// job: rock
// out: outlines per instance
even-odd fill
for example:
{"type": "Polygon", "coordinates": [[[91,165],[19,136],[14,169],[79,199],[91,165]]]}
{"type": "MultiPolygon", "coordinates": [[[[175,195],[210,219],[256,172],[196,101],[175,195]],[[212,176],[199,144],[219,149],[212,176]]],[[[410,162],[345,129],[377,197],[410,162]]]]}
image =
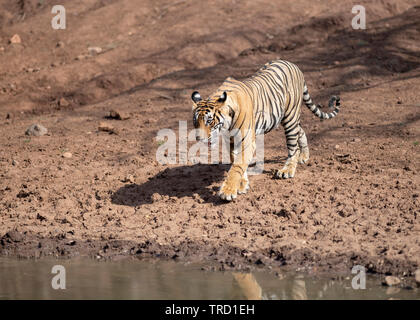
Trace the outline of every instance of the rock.
{"type": "Polygon", "coordinates": [[[125,177],[122,181],[123,182],[128,183],[126,182],[134,183],[135,181],[133,176],[131,175],[129,175],[125,177]]]}
{"type": "Polygon", "coordinates": [[[99,127],[98,125],[98,130],[101,131],[112,133],[117,133],[113,126],[105,122],[100,122],[99,127]]]}
{"type": "Polygon", "coordinates": [[[47,128],[39,124],[33,124],[26,130],[25,134],[31,136],[42,136],[48,133],[48,132],[47,128]]]}
{"type": "Polygon", "coordinates": [[[125,120],[130,118],[130,116],[126,113],[120,110],[112,109],[109,113],[108,118],[120,120],[125,120]]]}
{"type": "Polygon", "coordinates": [[[153,193],[151,197],[151,200],[154,202],[158,202],[158,201],[162,200],[162,196],[161,195],[157,193],[153,193]]]}
{"type": "Polygon", "coordinates": [[[82,60],[87,58],[87,55],[79,55],[74,59],[77,60],[82,60]]]}
{"type": "Polygon", "coordinates": [[[384,281],[383,284],[383,285],[390,286],[395,286],[401,283],[400,279],[394,276],[386,276],[384,281]]]}
{"type": "Polygon", "coordinates": [[[354,142],[356,143],[361,142],[361,139],[359,138],[354,138],[353,141],[354,142]]]}
{"type": "Polygon", "coordinates": [[[61,99],[60,97],[58,104],[60,105],[58,106],[65,107],[66,107],[70,105],[70,103],[63,97],[61,99]]]}
{"type": "Polygon", "coordinates": [[[88,51],[90,55],[96,55],[101,53],[102,52],[102,48],[100,47],[88,47],[88,51]]]}
{"type": "Polygon", "coordinates": [[[19,44],[21,43],[21,39],[19,35],[17,34],[16,34],[11,37],[13,38],[10,38],[9,43],[12,44],[19,44]]]}
{"type": "Polygon", "coordinates": [[[5,50],[5,48],[4,47],[0,47],[0,52],[4,52],[5,50]]]}
{"type": "Polygon", "coordinates": [[[58,41],[56,45],[56,47],[60,48],[64,47],[64,42],[60,41],[58,41]]]}
{"type": "Polygon", "coordinates": [[[415,280],[418,287],[420,287],[420,269],[417,269],[415,272],[415,280]]]}
{"type": "Polygon", "coordinates": [[[63,153],[62,157],[65,158],[72,158],[72,154],[70,152],[66,152],[64,153],[63,153]]]}
{"type": "Polygon", "coordinates": [[[24,239],[24,235],[17,231],[13,230],[6,233],[6,235],[2,238],[10,239],[10,241],[15,242],[20,242],[24,239]]]}
{"type": "Polygon", "coordinates": [[[340,148],[341,147],[337,144],[337,146],[336,144],[334,148],[336,149],[334,150],[339,150],[340,148]]]}
{"type": "Polygon", "coordinates": [[[18,161],[17,161],[13,159],[12,161],[12,165],[15,166],[17,166],[19,164],[18,161]]]}

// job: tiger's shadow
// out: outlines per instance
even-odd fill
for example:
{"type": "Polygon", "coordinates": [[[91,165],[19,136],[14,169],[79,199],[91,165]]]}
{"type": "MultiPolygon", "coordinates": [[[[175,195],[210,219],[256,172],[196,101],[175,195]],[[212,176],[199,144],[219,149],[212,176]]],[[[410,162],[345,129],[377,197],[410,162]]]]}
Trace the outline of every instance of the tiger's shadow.
{"type": "Polygon", "coordinates": [[[220,204],[225,203],[217,196],[218,186],[210,186],[216,182],[222,182],[225,173],[229,169],[230,165],[211,165],[198,164],[194,165],[182,166],[171,168],[167,168],[149,179],[148,181],[142,184],[128,184],[120,188],[110,197],[113,204],[132,206],[138,206],[144,204],[150,204],[163,198],[166,196],[180,198],[186,197],[195,198],[200,198],[205,202],[210,202],[216,204],[220,204]]]}

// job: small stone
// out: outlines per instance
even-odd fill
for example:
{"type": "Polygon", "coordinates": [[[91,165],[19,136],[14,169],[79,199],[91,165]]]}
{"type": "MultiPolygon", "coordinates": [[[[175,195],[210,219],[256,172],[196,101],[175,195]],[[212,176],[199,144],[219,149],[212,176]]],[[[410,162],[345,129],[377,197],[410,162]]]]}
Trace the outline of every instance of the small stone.
{"type": "Polygon", "coordinates": [[[415,272],[415,280],[418,287],[420,287],[420,269],[417,269],[415,272]]]}
{"type": "Polygon", "coordinates": [[[361,142],[361,139],[359,138],[355,138],[354,137],[353,142],[357,143],[361,142]]]}
{"type": "Polygon", "coordinates": [[[151,197],[151,199],[153,202],[157,202],[161,200],[162,198],[162,196],[161,195],[157,193],[153,193],[151,197]]]}
{"type": "Polygon", "coordinates": [[[18,231],[12,230],[13,231],[9,231],[3,238],[5,238],[9,239],[13,242],[20,242],[24,239],[24,235],[18,231]]]}
{"type": "Polygon", "coordinates": [[[92,55],[96,55],[101,53],[102,52],[102,48],[100,47],[89,47],[88,50],[89,54],[92,55]]]}
{"type": "Polygon", "coordinates": [[[82,60],[88,57],[85,55],[79,55],[74,59],[77,60],[82,60]]]}
{"type": "Polygon", "coordinates": [[[339,65],[341,63],[338,61],[334,61],[334,65],[339,65]]]}
{"type": "Polygon", "coordinates": [[[62,41],[58,41],[56,45],[56,47],[60,48],[64,47],[64,42],[62,41]]]}
{"type": "Polygon", "coordinates": [[[13,38],[10,38],[9,43],[12,44],[19,44],[21,43],[21,39],[19,35],[17,34],[16,34],[11,37],[13,38]]]}
{"type": "Polygon", "coordinates": [[[134,177],[131,175],[129,175],[125,177],[122,181],[122,182],[129,183],[127,182],[131,183],[134,183],[135,181],[134,177]]]}
{"type": "Polygon", "coordinates": [[[60,105],[58,106],[65,107],[66,107],[70,105],[70,103],[63,97],[61,99],[60,97],[58,104],[60,105]]]}
{"type": "Polygon", "coordinates": [[[13,159],[12,161],[12,165],[15,166],[17,166],[19,164],[18,161],[17,161],[13,159]]]}
{"type": "Polygon", "coordinates": [[[339,150],[340,148],[341,147],[337,144],[337,146],[336,144],[334,148],[336,149],[334,150],[339,150]]]}
{"type": "Polygon", "coordinates": [[[105,122],[100,122],[99,127],[98,125],[98,130],[101,131],[113,133],[117,133],[116,132],[113,126],[105,122]]]}
{"type": "Polygon", "coordinates": [[[108,118],[120,120],[125,120],[130,118],[130,116],[126,113],[120,110],[112,109],[109,113],[108,118]]]}
{"type": "Polygon", "coordinates": [[[0,47],[0,52],[4,52],[5,50],[5,48],[4,47],[0,47]]]}
{"type": "Polygon", "coordinates": [[[400,279],[394,276],[386,276],[384,281],[383,284],[387,286],[395,286],[401,283],[400,279]]]}
{"type": "Polygon", "coordinates": [[[64,157],[62,158],[72,158],[72,154],[70,152],[66,152],[65,153],[64,152],[62,156],[64,157]]]}
{"type": "Polygon", "coordinates": [[[42,136],[48,133],[48,132],[47,128],[39,124],[33,124],[26,130],[25,134],[31,136],[42,136]]]}

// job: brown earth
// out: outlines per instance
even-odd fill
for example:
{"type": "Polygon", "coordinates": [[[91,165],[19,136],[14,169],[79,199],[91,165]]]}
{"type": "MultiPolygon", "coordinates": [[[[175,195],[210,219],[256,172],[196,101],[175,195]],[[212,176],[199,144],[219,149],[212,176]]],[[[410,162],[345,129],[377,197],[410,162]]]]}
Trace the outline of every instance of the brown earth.
{"type": "Polygon", "coordinates": [[[256,265],[274,268],[282,266],[310,271],[347,271],[354,264],[364,264],[370,272],[411,275],[420,264],[419,186],[420,94],[420,8],[417,1],[318,1],[314,0],[286,1],[197,1],[61,0],[67,11],[67,30],[52,30],[51,25],[53,0],[27,0],[13,1],[0,0],[0,254],[25,257],[90,255],[106,259],[127,256],[172,258],[182,261],[202,261],[225,268],[241,269],[256,265]],[[325,104],[331,94],[341,94],[343,108],[336,119],[320,122],[307,110],[302,110],[302,124],[308,136],[311,158],[309,166],[300,166],[293,180],[272,180],[269,172],[283,165],[287,152],[282,128],[270,133],[265,140],[265,173],[251,177],[251,191],[229,204],[218,199],[216,191],[226,173],[225,165],[161,165],[156,161],[157,131],[163,128],[178,129],[178,120],[187,120],[191,129],[191,92],[198,89],[203,95],[210,94],[228,76],[242,79],[253,73],[264,63],[279,58],[294,62],[303,70],[313,100],[325,104]],[[351,7],[355,4],[366,5],[367,30],[353,30],[351,7]],[[25,130],[36,122],[48,128],[48,134],[40,137],[25,136],[25,130]],[[114,120],[107,117],[112,109],[119,111],[126,120],[114,120]],[[20,35],[21,43],[8,43],[14,34],[20,35]],[[88,47],[101,47],[101,53],[89,52],[88,47]]]}

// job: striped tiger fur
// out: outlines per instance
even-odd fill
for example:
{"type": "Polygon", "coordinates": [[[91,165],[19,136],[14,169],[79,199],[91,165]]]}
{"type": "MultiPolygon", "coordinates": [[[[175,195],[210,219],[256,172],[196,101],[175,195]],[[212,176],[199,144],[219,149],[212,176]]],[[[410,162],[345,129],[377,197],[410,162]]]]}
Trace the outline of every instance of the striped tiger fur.
{"type": "Polygon", "coordinates": [[[220,189],[219,194],[221,198],[229,201],[236,198],[238,194],[245,193],[249,187],[247,169],[255,153],[255,136],[259,134],[266,134],[281,124],[285,131],[288,153],[288,158],[283,168],[275,171],[274,178],[293,178],[298,163],[306,163],[309,159],[309,150],[306,135],[300,124],[300,112],[302,101],[319,119],[329,119],[335,117],[339,111],[340,105],[340,98],[336,96],[331,97],[328,107],[335,109],[329,113],[322,112],[311,100],[302,72],[295,64],[280,59],[266,64],[251,77],[240,82],[230,77],[205,101],[196,90],[192,95],[193,105],[193,122],[196,129],[196,141],[207,141],[211,146],[222,129],[236,133],[231,136],[231,159],[233,163],[220,189]],[[235,142],[236,134],[240,136],[239,143],[235,142]]]}

